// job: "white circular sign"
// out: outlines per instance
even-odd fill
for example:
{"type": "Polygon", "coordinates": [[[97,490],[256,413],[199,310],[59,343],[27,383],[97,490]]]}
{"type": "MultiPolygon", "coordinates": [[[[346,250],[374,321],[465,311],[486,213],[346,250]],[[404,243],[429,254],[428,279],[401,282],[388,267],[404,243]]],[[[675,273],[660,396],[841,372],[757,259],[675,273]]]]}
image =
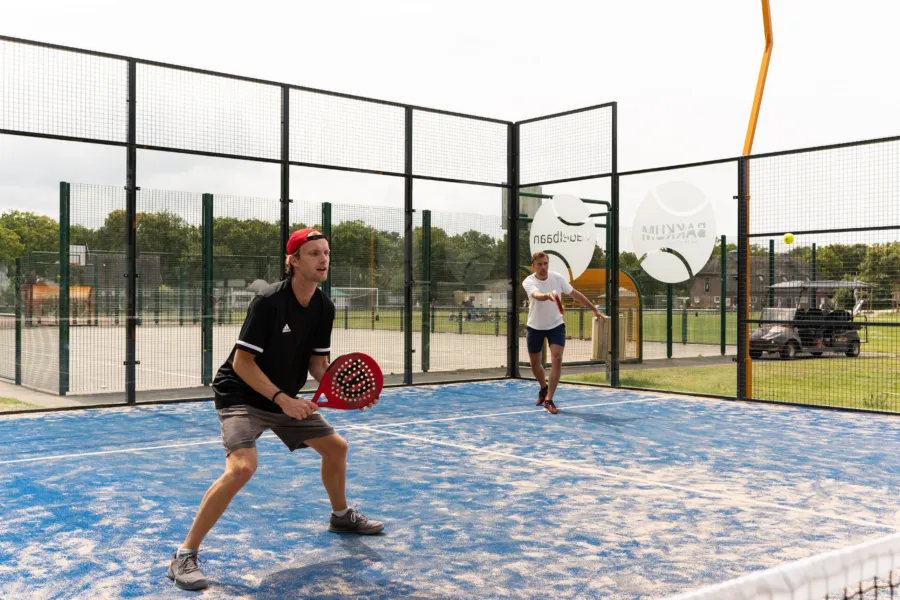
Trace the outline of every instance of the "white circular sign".
{"type": "Polygon", "coordinates": [[[580,199],[572,195],[562,194],[545,200],[535,214],[530,230],[530,249],[532,254],[539,251],[547,252],[550,260],[549,269],[562,275],[571,281],[577,279],[587,268],[593,256],[596,239],[595,221],[590,217],[590,210],[580,199]]]}
{"type": "Polygon", "coordinates": [[[640,259],[642,269],[655,279],[667,283],[677,283],[688,280],[702,268],[709,259],[716,242],[715,214],[712,206],[703,192],[694,185],[683,182],[668,182],[649,192],[637,210],[632,231],[632,239],[635,252],[640,259]]]}

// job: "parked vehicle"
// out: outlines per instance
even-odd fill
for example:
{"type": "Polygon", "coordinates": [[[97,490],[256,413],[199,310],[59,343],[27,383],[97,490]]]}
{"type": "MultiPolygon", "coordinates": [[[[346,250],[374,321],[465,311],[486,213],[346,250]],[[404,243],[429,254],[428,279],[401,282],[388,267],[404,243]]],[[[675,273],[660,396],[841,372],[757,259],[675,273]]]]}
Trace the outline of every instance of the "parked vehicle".
{"type": "Polygon", "coordinates": [[[856,289],[872,287],[862,282],[828,281],[812,281],[808,282],[788,282],[772,285],[769,289],[798,289],[797,308],[762,308],[759,319],[759,327],[750,335],[750,358],[759,358],[765,353],[776,353],[783,359],[791,359],[804,352],[818,357],[827,352],[844,354],[849,357],[859,357],[861,344],[867,342],[867,330],[864,317],[858,314],[862,302],[858,303],[852,312],[840,309],[818,308],[803,309],[799,307],[799,299],[805,297],[809,289],[825,289],[834,290],[844,288],[856,289]]]}

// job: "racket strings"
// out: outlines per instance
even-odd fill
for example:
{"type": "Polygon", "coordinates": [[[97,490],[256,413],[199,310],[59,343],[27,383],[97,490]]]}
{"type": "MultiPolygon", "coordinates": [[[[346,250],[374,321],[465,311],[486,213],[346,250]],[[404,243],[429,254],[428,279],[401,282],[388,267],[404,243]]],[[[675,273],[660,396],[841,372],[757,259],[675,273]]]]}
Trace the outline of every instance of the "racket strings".
{"type": "Polygon", "coordinates": [[[375,375],[364,361],[358,359],[350,362],[336,373],[333,379],[334,388],[343,401],[349,404],[354,404],[367,400],[369,393],[375,390],[375,375]]]}

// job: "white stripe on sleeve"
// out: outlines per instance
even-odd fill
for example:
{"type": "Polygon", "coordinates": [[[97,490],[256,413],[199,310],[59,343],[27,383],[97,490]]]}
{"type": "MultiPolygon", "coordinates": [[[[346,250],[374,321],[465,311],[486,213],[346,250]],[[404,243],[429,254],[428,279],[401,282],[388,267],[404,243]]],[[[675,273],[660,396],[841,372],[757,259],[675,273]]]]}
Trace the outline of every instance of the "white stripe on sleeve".
{"type": "Polygon", "coordinates": [[[260,353],[264,353],[264,349],[259,347],[240,340],[238,340],[237,345],[246,347],[247,348],[254,350],[260,353]]]}

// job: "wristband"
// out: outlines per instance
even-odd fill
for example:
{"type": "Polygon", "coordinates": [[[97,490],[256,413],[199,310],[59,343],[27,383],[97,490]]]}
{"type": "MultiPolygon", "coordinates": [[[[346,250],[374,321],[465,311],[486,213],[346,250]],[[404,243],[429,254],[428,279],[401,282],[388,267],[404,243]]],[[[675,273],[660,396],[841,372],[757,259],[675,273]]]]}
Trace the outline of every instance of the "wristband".
{"type": "Polygon", "coordinates": [[[271,401],[274,403],[278,395],[283,393],[283,391],[279,390],[272,395],[271,401]]]}

